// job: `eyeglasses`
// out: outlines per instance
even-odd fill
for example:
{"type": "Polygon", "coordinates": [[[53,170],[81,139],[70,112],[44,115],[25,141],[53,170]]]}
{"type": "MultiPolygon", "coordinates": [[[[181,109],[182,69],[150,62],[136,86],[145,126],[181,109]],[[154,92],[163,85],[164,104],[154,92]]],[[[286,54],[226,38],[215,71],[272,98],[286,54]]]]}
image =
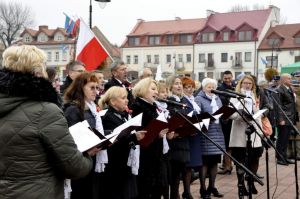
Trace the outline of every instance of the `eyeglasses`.
{"type": "Polygon", "coordinates": [[[94,91],[95,90],[99,90],[99,87],[97,86],[93,86],[89,87],[90,89],[90,90],[94,91]]]}
{"type": "Polygon", "coordinates": [[[72,70],[72,71],[81,73],[86,71],[84,70],[72,70]]]}

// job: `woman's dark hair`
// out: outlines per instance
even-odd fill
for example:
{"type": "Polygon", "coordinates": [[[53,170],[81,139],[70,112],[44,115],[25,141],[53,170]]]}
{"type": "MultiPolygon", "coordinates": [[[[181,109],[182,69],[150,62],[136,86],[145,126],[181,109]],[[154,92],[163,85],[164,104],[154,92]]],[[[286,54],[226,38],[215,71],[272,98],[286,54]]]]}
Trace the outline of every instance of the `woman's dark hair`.
{"type": "Polygon", "coordinates": [[[57,72],[55,68],[51,68],[49,66],[46,70],[48,77],[49,81],[52,82],[55,80],[55,75],[56,77],[57,72]]]}
{"type": "Polygon", "coordinates": [[[93,73],[89,72],[83,72],[85,73],[81,73],[72,83],[68,88],[65,93],[64,96],[65,103],[74,103],[79,107],[81,114],[81,115],[83,119],[85,104],[85,98],[83,89],[86,84],[90,82],[94,82],[98,83],[98,78],[93,73]]]}

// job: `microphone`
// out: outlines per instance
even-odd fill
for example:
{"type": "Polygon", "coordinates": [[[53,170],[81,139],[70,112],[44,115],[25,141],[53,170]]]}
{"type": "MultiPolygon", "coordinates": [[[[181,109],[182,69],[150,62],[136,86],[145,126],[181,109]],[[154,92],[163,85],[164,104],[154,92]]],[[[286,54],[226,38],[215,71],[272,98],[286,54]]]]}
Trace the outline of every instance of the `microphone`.
{"type": "Polygon", "coordinates": [[[170,104],[183,107],[183,108],[187,107],[187,105],[182,103],[177,102],[172,100],[163,99],[159,98],[157,98],[157,101],[164,102],[168,104],[170,104]]]}
{"type": "Polygon", "coordinates": [[[223,91],[215,90],[211,90],[211,94],[212,93],[219,95],[222,95],[226,97],[238,98],[240,96],[238,96],[234,94],[223,91]]]}
{"type": "Polygon", "coordinates": [[[278,94],[278,92],[269,88],[264,88],[264,90],[278,94]]]}
{"type": "Polygon", "coordinates": [[[227,89],[225,91],[239,96],[240,97],[245,98],[248,97],[244,94],[237,92],[234,91],[229,89],[227,89]]]}

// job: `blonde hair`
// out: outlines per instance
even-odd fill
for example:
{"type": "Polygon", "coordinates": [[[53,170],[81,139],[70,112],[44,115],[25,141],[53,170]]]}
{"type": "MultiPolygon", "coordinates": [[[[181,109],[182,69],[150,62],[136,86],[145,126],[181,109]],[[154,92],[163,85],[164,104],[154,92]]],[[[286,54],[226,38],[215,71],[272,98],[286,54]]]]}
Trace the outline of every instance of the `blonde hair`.
{"type": "Polygon", "coordinates": [[[125,88],[116,86],[114,86],[110,88],[105,92],[106,93],[102,96],[101,97],[98,103],[98,104],[100,107],[102,109],[108,106],[109,105],[111,105],[110,102],[112,99],[115,99],[121,96],[122,96],[122,94],[126,93],[127,96],[127,90],[125,88]]]}
{"type": "Polygon", "coordinates": [[[161,82],[159,82],[157,83],[158,93],[160,93],[164,90],[166,90],[168,94],[168,88],[166,84],[167,83],[161,82]]]}
{"type": "Polygon", "coordinates": [[[146,95],[148,92],[149,88],[152,82],[153,83],[157,86],[157,82],[153,79],[149,77],[147,78],[145,78],[139,81],[134,87],[132,91],[133,96],[136,97],[142,97],[146,96],[146,95]]]}
{"type": "Polygon", "coordinates": [[[239,80],[235,90],[238,92],[241,92],[241,86],[243,82],[245,79],[249,79],[252,83],[252,89],[251,89],[255,97],[256,100],[257,98],[256,89],[256,85],[254,80],[250,75],[246,75],[244,76],[239,80]]]}
{"type": "Polygon", "coordinates": [[[46,69],[45,64],[46,60],[46,56],[44,52],[36,47],[27,45],[23,45],[21,46],[12,46],[6,49],[3,53],[3,61],[2,63],[3,67],[13,71],[20,72],[32,73],[37,76],[47,77],[46,69]]]}

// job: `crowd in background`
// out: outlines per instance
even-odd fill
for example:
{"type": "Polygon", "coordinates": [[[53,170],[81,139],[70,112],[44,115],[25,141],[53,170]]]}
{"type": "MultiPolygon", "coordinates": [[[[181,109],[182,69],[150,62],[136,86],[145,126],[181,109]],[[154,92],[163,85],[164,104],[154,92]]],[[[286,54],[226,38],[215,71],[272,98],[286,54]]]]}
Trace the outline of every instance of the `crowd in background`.
{"type": "MultiPolygon", "coordinates": [[[[85,71],[85,65],[79,61],[72,61],[66,66],[67,76],[63,84],[59,84],[58,76],[54,69],[46,69],[45,63],[46,57],[42,51],[33,46],[11,46],[3,54],[3,67],[0,71],[0,138],[2,141],[0,147],[0,193],[5,198],[60,198],[64,197],[98,199],[143,199],[152,198],[177,199],[182,198],[193,199],[189,186],[197,172],[200,182],[199,192],[202,198],[223,197],[215,183],[217,175],[230,175],[234,165],[228,155],[224,155],[224,151],[231,155],[258,177],[264,178],[258,174],[259,160],[263,153],[262,137],[267,137],[276,144],[276,148],[280,153],[277,157],[277,163],[286,166],[294,162],[290,158],[300,159],[300,152],[296,158],[291,149],[290,137],[296,137],[291,126],[299,120],[297,108],[300,103],[297,97],[297,87],[292,86],[292,77],[289,73],[273,77],[272,82],[257,81],[255,76],[242,74],[234,80],[231,71],[225,71],[221,81],[206,77],[200,83],[189,77],[170,76],[164,80],[156,81],[150,68],[146,68],[140,72],[138,80],[131,83],[127,81],[127,65],[118,59],[110,67],[112,77],[106,83],[102,71],[85,71]],[[206,136],[197,131],[182,136],[175,130],[171,131],[167,128],[161,130],[147,148],[138,144],[149,132],[143,130],[162,113],[167,119],[179,112],[185,115],[191,114],[195,116],[205,113],[213,114],[223,106],[234,106],[237,110],[228,118],[218,118],[211,121],[208,128],[203,132],[206,136]],[[90,126],[105,136],[111,134],[114,129],[143,112],[142,128],[118,138],[117,142],[105,149],[95,147],[83,153],[79,152],[68,130],[69,127],[79,122],[86,120],[90,126]],[[226,92],[229,90],[246,96],[240,99],[214,94],[214,90],[226,92]],[[267,110],[254,120],[252,115],[263,109],[267,110]],[[183,183],[183,193],[178,193],[181,179],[183,183]],[[108,109],[102,117],[99,110],[108,109]],[[270,125],[271,131],[265,130],[264,125],[270,125]],[[251,140],[251,146],[247,148],[247,140],[251,140]],[[67,179],[71,179],[69,187],[67,179]],[[207,140],[206,135],[213,141],[207,140]]],[[[237,183],[240,197],[249,195],[249,191],[245,185],[245,180],[250,181],[252,194],[257,194],[254,181],[240,166],[236,165],[237,183]]],[[[295,73],[294,78],[299,78],[300,74],[295,73]]]]}

